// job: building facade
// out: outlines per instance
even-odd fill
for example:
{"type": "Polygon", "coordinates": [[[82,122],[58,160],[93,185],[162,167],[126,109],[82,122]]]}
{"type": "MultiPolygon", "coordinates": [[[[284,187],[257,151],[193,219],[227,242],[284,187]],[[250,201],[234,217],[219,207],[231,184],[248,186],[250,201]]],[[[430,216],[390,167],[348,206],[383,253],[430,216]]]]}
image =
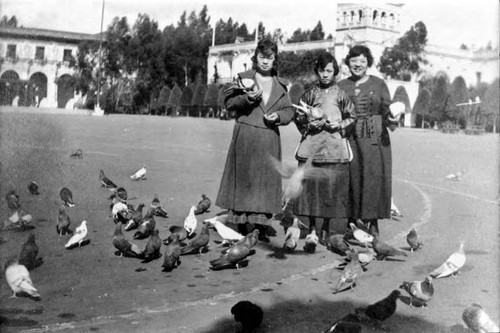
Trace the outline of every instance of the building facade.
{"type": "Polygon", "coordinates": [[[73,80],[72,75],[75,69],[78,44],[83,41],[99,41],[99,35],[95,35],[30,28],[20,28],[0,27],[0,105],[7,105],[53,107],[63,108],[70,104],[74,97],[73,80]]]}

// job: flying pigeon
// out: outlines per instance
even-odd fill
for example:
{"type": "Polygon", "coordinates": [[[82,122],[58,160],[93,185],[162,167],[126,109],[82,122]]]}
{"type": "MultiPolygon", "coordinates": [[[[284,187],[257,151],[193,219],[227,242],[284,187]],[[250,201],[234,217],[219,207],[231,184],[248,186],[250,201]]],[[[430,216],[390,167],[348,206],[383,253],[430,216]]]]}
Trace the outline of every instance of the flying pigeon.
{"type": "Polygon", "coordinates": [[[293,252],[297,246],[298,241],[300,237],[299,219],[295,216],[293,223],[287,230],[285,235],[285,239],[283,247],[286,252],[293,252]]]}
{"type": "Polygon", "coordinates": [[[249,301],[243,300],[235,304],[231,309],[231,313],[234,317],[235,321],[241,324],[244,332],[254,332],[261,325],[263,318],[263,312],[261,307],[249,301]]]}
{"type": "Polygon", "coordinates": [[[415,251],[419,249],[423,246],[423,244],[419,237],[419,236],[414,228],[412,228],[408,234],[406,238],[407,242],[410,247],[411,252],[415,251]]]}
{"type": "Polygon", "coordinates": [[[204,213],[207,212],[211,205],[211,200],[204,194],[202,194],[202,198],[198,203],[194,212],[195,215],[199,215],[204,213]]]}
{"type": "Polygon", "coordinates": [[[117,187],[117,185],[107,177],[102,169],[100,169],[99,176],[100,184],[101,182],[101,187],[103,187],[111,189],[116,189],[117,187]]]}
{"type": "Polygon", "coordinates": [[[170,272],[176,267],[177,267],[181,264],[180,255],[180,249],[179,234],[173,234],[172,239],[166,248],[164,255],[164,260],[162,266],[164,271],[170,272]]]}
{"type": "Polygon", "coordinates": [[[87,235],[88,230],[87,229],[87,221],[83,220],[80,225],[75,230],[75,231],[73,235],[68,241],[65,245],[66,250],[67,249],[71,249],[77,246],[81,246],[85,244],[86,243],[85,238],[87,235]]]}
{"type": "Polygon", "coordinates": [[[133,212],[132,210],[131,216],[125,227],[125,231],[129,231],[138,228],[141,224],[143,220],[143,214],[142,212],[145,205],[144,203],[140,203],[137,208],[133,212]]]}
{"type": "Polygon", "coordinates": [[[73,232],[70,228],[71,220],[68,214],[67,213],[64,205],[63,205],[59,208],[56,227],[56,230],[59,236],[67,234],[72,234],[73,232]]]}
{"type": "Polygon", "coordinates": [[[446,277],[450,275],[455,276],[464,265],[466,261],[466,256],[464,250],[464,244],[465,243],[461,242],[459,250],[450,255],[446,261],[440,266],[431,272],[430,275],[434,278],[439,278],[446,277]]]}
{"type": "Polygon", "coordinates": [[[148,237],[152,234],[156,227],[156,222],[154,218],[154,216],[146,216],[143,220],[141,224],[139,225],[138,230],[134,233],[133,238],[136,239],[144,239],[148,237]]]}
{"type": "Polygon", "coordinates": [[[334,288],[333,293],[335,294],[349,288],[352,289],[356,283],[357,280],[363,271],[358,256],[358,254],[355,249],[352,255],[350,262],[347,264],[338,280],[336,285],[334,288]]]}
{"type": "Polygon", "coordinates": [[[220,270],[226,268],[235,267],[239,270],[240,265],[246,258],[250,253],[251,248],[250,245],[250,238],[245,238],[244,243],[237,243],[231,247],[226,251],[218,258],[210,261],[211,266],[210,269],[215,270],[220,270]]]}
{"type": "Polygon", "coordinates": [[[378,234],[373,240],[372,244],[374,250],[377,255],[377,259],[381,260],[385,260],[387,257],[402,256],[408,256],[405,252],[398,249],[384,242],[379,239],[378,234]]]}
{"type": "Polygon", "coordinates": [[[139,258],[143,258],[143,252],[137,245],[132,243],[127,239],[125,237],[122,232],[120,223],[117,222],[115,231],[112,240],[113,244],[118,251],[118,254],[121,256],[139,258]]]}
{"type": "Polygon", "coordinates": [[[160,238],[158,235],[159,232],[158,229],[154,229],[153,233],[150,235],[145,248],[144,253],[144,258],[143,263],[149,262],[153,260],[157,259],[161,257],[161,253],[160,251],[162,243],[160,238]]]}
{"type": "Polygon", "coordinates": [[[20,209],[21,207],[21,205],[19,199],[19,195],[14,191],[16,190],[10,190],[7,194],[6,192],[5,198],[7,202],[8,206],[11,210],[16,211],[20,209]]]}
{"type": "Polygon", "coordinates": [[[349,249],[350,251],[350,247],[349,245],[345,240],[344,235],[340,234],[335,234],[330,236],[329,241],[327,244],[327,249],[337,254],[344,256],[349,249]]]}
{"type": "Polygon", "coordinates": [[[30,194],[35,195],[39,195],[39,188],[38,184],[34,181],[33,181],[28,185],[28,189],[30,193],[30,194]]]}
{"type": "Polygon", "coordinates": [[[144,180],[146,179],[145,174],[146,176],[146,167],[144,166],[138,170],[132,175],[131,174],[130,178],[135,181],[140,180],[144,180]]]}
{"type": "Polygon", "coordinates": [[[197,219],[194,213],[195,209],[196,211],[196,206],[192,206],[188,214],[185,218],[184,221],[184,227],[187,232],[188,232],[188,236],[192,235],[195,230],[196,230],[197,224],[197,219]]]}
{"type": "Polygon", "coordinates": [[[12,298],[17,297],[17,293],[26,293],[35,299],[39,300],[41,299],[40,295],[37,290],[32,283],[28,269],[23,265],[19,264],[17,260],[11,259],[4,264],[5,274],[6,280],[13,292],[12,298]]]}
{"type": "Polygon", "coordinates": [[[81,149],[77,149],[77,150],[73,152],[70,156],[72,158],[76,158],[80,159],[84,156],[81,155],[83,155],[83,151],[81,149]]]}
{"type": "Polygon", "coordinates": [[[60,191],[60,197],[64,204],[69,207],[74,207],[73,196],[71,190],[70,191],[67,187],[63,187],[60,191]]]}
{"type": "Polygon", "coordinates": [[[357,227],[354,223],[349,224],[353,232],[353,235],[355,239],[366,247],[369,243],[373,242],[374,238],[373,236],[361,229],[357,227]]]}
{"type": "Polygon", "coordinates": [[[41,265],[43,262],[42,258],[38,257],[39,250],[38,246],[35,241],[35,235],[31,234],[23,245],[21,249],[18,262],[29,270],[31,270],[41,265]]]}
{"type": "Polygon", "coordinates": [[[316,248],[319,242],[319,238],[314,227],[311,231],[308,235],[307,234],[305,240],[305,244],[303,248],[306,253],[314,254],[316,250],[316,248]]]}
{"type": "Polygon", "coordinates": [[[282,163],[274,157],[269,155],[270,162],[277,172],[284,178],[289,179],[285,187],[284,192],[282,197],[283,207],[287,207],[290,201],[299,197],[302,192],[304,179],[309,178],[321,177],[323,174],[323,170],[312,166],[312,160],[316,152],[318,152],[326,146],[325,142],[319,144],[315,152],[310,155],[306,162],[295,168],[286,167],[282,167],[282,163]]]}
{"type": "Polygon", "coordinates": [[[432,276],[427,276],[424,281],[413,281],[411,282],[403,281],[399,288],[405,290],[411,297],[410,305],[411,307],[415,301],[418,305],[425,306],[431,300],[434,294],[434,287],[432,283],[432,276]]]}
{"type": "Polygon", "coordinates": [[[398,208],[395,204],[393,199],[391,196],[391,216],[392,218],[397,217],[401,217],[403,216],[400,212],[398,208]]]}
{"type": "Polygon", "coordinates": [[[201,230],[200,234],[195,237],[187,246],[181,248],[181,255],[184,255],[193,253],[197,253],[202,254],[203,249],[206,249],[210,239],[208,224],[204,223],[201,230]]]}
{"type": "Polygon", "coordinates": [[[387,297],[375,303],[368,306],[355,309],[355,316],[359,319],[368,319],[374,322],[381,328],[383,327],[382,322],[389,318],[395,313],[397,305],[397,301],[401,294],[400,290],[393,290],[387,297]]]}
{"type": "Polygon", "coordinates": [[[477,333],[481,333],[500,332],[499,326],[495,324],[491,318],[479,304],[473,303],[463,311],[462,318],[467,327],[477,333]]]}
{"type": "Polygon", "coordinates": [[[243,240],[244,236],[231,228],[227,226],[217,219],[219,217],[217,216],[212,218],[204,220],[205,223],[207,223],[212,226],[223,240],[223,244],[226,243],[232,243],[236,241],[243,240]]]}
{"type": "Polygon", "coordinates": [[[151,207],[154,208],[153,214],[156,216],[162,217],[164,218],[168,218],[168,213],[161,207],[160,202],[158,195],[159,194],[155,194],[151,204],[151,207]]]}

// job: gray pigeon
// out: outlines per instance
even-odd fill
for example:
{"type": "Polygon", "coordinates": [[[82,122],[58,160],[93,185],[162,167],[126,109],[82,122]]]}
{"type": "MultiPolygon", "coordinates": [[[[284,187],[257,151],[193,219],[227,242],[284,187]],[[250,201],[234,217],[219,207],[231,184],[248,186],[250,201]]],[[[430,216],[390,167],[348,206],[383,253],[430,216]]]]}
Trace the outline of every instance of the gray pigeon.
{"type": "Polygon", "coordinates": [[[164,259],[162,267],[163,267],[163,271],[169,272],[180,265],[181,263],[180,257],[180,253],[181,249],[180,250],[179,234],[173,233],[171,240],[167,246],[164,255],[164,259]]]}
{"type": "Polygon", "coordinates": [[[73,196],[71,190],[66,187],[63,187],[60,191],[60,197],[64,204],[69,207],[74,207],[75,205],[73,201],[73,196]]]}
{"type": "Polygon", "coordinates": [[[160,238],[158,235],[159,232],[158,229],[154,229],[153,233],[150,236],[147,242],[144,252],[144,258],[143,262],[149,262],[153,260],[157,259],[161,257],[161,253],[160,251],[162,243],[160,238]]]}
{"type": "Polygon", "coordinates": [[[137,245],[132,243],[127,239],[125,237],[122,232],[121,227],[122,223],[117,223],[115,231],[112,240],[113,244],[118,251],[118,255],[128,257],[143,258],[143,252],[137,245]]]}
{"type": "Polygon", "coordinates": [[[467,327],[477,333],[481,333],[500,332],[499,328],[484,310],[480,304],[473,303],[463,311],[462,318],[467,327]]]}
{"type": "Polygon", "coordinates": [[[411,252],[415,251],[419,249],[423,246],[423,244],[419,237],[419,236],[414,228],[412,228],[408,234],[406,240],[407,238],[407,242],[410,247],[411,252]]]}
{"type": "Polygon", "coordinates": [[[71,158],[75,158],[76,160],[76,158],[81,159],[83,157],[83,153],[82,149],[77,149],[77,150],[73,152],[70,156],[71,158]]]}
{"type": "Polygon", "coordinates": [[[146,216],[143,220],[141,224],[139,225],[138,229],[134,234],[133,238],[136,239],[144,239],[148,237],[152,234],[156,227],[156,222],[153,216],[148,217],[146,216]]]}
{"type": "Polygon", "coordinates": [[[183,226],[179,226],[173,225],[169,227],[170,234],[167,238],[163,240],[163,244],[167,245],[176,237],[178,238],[179,242],[182,242],[187,239],[187,232],[183,226]]]}
{"type": "Polygon", "coordinates": [[[204,194],[202,194],[202,198],[198,203],[194,212],[195,215],[199,215],[204,213],[207,212],[211,205],[211,200],[204,194]]]}
{"type": "Polygon", "coordinates": [[[407,256],[407,254],[403,251],[397,249],[384,242],[379,239],[378,234],[373,240],[372,244],[373,248],[377,255],[377,259],[381,260],[385,260],[387,257],[402,256],[407,256]]]}
{"type": "Polygon", "coordinates": [[[223,252],[219,258],[210,261],[211,266],[210,269],[215,270],[220,270],[226,268],[230,268],[235,267],[239,270],[240,265],[250,254],[251,247],[250,246],[250,238],[245,238],[245,242],[241,244],[237,243],[231,247],[224,253],[223,252]]]}
{"type": "Polygon", "coordinates": [[[352,290],[363,270],[359,261],[358,255],[357,251],[354,251],[349,262],[344,269],[333,291],[334,294],[338,293],[349,288],[352,290]]]}
{"type": "Polygon", "coordinates": [[[14,191],[16,190],[10,190],[5,196],[8,206],[10,209],[16,211],[20,209],[21,207],[21,205],[19,199],[19,195],[14,191]]]}
{"type": "Polygon", "coordinates": [[[29,271],[41,265],[43,262],[42,258],[38,257],[39,250],[38,246],[35,241],[35,235],[31,233],[26,241],[23,245],[19,257],[19,261],[18,259],[19,264],[24,265],[29,271]]]}
{"type": "Polygon", "coordinates": [[[205,250],[210,240],[209,229],[209,225],[208,223],[204,223],[201,230],[200,234],[195,237],[187,246],[181,248],[181,255],[184,255],[193,253],[197,253],[201,254],[204,248],[205,250]]]}
{"type": "Polygon", "coordinates": [[[28,185],[28,189],[30,193],[30,194],[35,195],[39,195],[39,188],[38,184],[34,181],[33,181],[28,185]]]}
{"type": "Polygon", "coordinates": [[[344,256],[346,255],[346,252],[350,250],[350,246],[349,245],[342,234],[335,234],[330,236],[329,241],[327,244],[327,249],[337,254],[344,256]]]}
{"type": "Polygon", "coordinates": [[[405,290],[411,297],[410,305],[411,307],[415,302],[417,306],[426,306],[427,302],[431,300],[434,294],[434,287],[432,283],[432,276],[427,276],[424,281],[413,281],[411,282],[403,281],[399,288],[405,290]]]}
{"type": "Polygon", "coordinates": [[[117,185],[107,177],[102,169],[100,169],[99,178],[101,185],[101,187],[103,187],[111,189],[116,189],[117,187],[117,185]]]}
{"type": "Polygon", "coordinates": [[[161,206],[158,194],[155,194],[153,199],[151,203],[151,208],[154,208],[152,212],[153,214],[153,215],[165,218],[168,218],[168,214],[161,206]]]}
{"type": "Polygon", "coordinates": [[[66,210],[64,205],[62,205],[59,209],[57,220],[56,229],[58,235],[72,234],[73,232],[70,228],[71,220],[69,216],[67,215],[66,210]]]}
{"type": "Polygon", "coordinates": [[[128,222],[125,227],[125,230],[128,231],[135,229],[137,229],[141,224],[143,220],[143,209],[145,205],[144,203],[140,203],[136,209],[132,211],[130,218],[128,222]]]}

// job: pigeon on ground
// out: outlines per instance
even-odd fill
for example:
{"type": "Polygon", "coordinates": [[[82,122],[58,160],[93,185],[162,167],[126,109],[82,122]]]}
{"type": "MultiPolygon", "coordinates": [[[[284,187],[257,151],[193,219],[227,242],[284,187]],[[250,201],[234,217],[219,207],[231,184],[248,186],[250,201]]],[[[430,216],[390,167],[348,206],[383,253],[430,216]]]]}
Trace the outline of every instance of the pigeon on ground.
{"type": "Polygon", "coordinates": [[[102,169],[100,169],[99,178],[101,185],[101,187],[104,187],[110,189],[116,189],[117,187],[117,185],[107,177],[102,169]]]}
{"type": "Polygon", "coordinates": [[[59,236],[67,234],[72,234],[73,232],[70,228],[71,220],[65,209],[65,205],[63,205],[59,208],[56,227],[56,230],[59,236]]]}
{"type": "Polygon", "coordinates": [[[145,205],[144,203],[140,203],[137,208],[133,211],[132,212],[130,218],[125,227],[125,231],[129,231],[135,229],[137,229],[141,224],[143,220],[143,209],[145,205]]]}
{"type": "Polygon", "coordinates": [[[371,249],[364,248],[366,249],[360,249],[358,252],[358,258],[361,265],[364,266],[370,263],[375,257],[376,253],[371,249]]]}
{"type": "Polygon", "coordinates": [[[445,178],[448,180],[459,181],[461,180],[464,172],[462,171],[458,171],[460,172],[452,173],[448,174],[445,178]]]}
{"type": "Polygon", "coordinates": [[[73,196],[71,190],[66,187],[63,187],[60,191],[60,197],[64,204],[69,207],[74,207],[75,205],[73,201],[73,196]]]}
{"type": "Polygon", "coordinates": [[[156,216],[162,217],[164,218],[168,218],[168,214],[161,206],[158,194],[155,194],[153,199],[151,203],[151,207],[154,208],[153,214],[156,216]]]}
{"type": "Polygon", "coordinates": [[[287,207],[290,201],[299,197],[302,192],[304,179],[311,178],[319,178],[324,176],[322,168],[313,167],[312,162],[313,157],[326,146],[326,141],[318,144],[315,152],[310,155],[306,162],[296,167],[283,167],[282,162],[269,155],[270,162],[275,169],[283,178],[288,179],[282,198],[283,207],[287,207]]]}
{"type": "Polygon", "coordinates": [[[43,263],[43,259],[38,256],[39,248],[35,241],[35,235],[32,233],[23,245],[20,253],[18,262],[29,270],[31,270],[39,266],[43,263]]]}
{"type": "Polygon", "coordinates": [[[397,217],[401,217],[403,216],[400,212],[398,208],[394,203],[392,196],[391,198],[391,217],[393,218],[397,217]]]}
{"type": "Polygon", "coordinates": [[[87,221],[83,220],[80,225],[75,230],[75,231],[73,235],[68,241],[65,245],[66,250],[67,249],[71,249],[77,246],[82,246],[86,243],[85,236],[86,238],[88,232],[87,227],[87,221]]]}
{"type": "Polygon", "coordinates": [[[450,275],[455,276],[464,265],[466,261],[466,256],[464,250],[464,242],[461,242],[459,250],[450,255],[446,261],[440,266],[431,272],[430,275],[434,278],[439,278],[446,277],[450,275]]]}
{"type": "Polygon", "coordinates": [[[179,242],[182,242],[187,239],[187,231],[181,226],[179,226],[173,225],[169,227],[170,234],[167,238],[163,240],[163,244],[167,245],[171,242],[173,241],[174,237],[178,237],[179,242]]]}
{"type": "Polygon", "coordinates": [[[306,235],[305,242],[303,249],[306,253],[314,254],[316,250],[316,248],[319,242],[319,238],[314,227],[313,227],[308,235],[306,235]]]}
{"type": "Polygon", "coordinates": [[[359,261],[358,254],[356,250],[353,251],[350,262],[345,267],[334,288],[333,293],[335,294],[349,288],[352,290],[356,284],[358,277],[362,274],[363,270],[359,261]]]}
{"type": "Polygon", "coordinates": [[[143,258],[143,252],[137,245],[132,243],[127,239],[125,237],[122,232],[120,223],[117,222],[115,231],[112,240],[113,244],[118,251],[118,254],[121,256],[139,258],[143,258]]]}
{"type": "Polygon", "coordinates": [[[499,326],[495,324],[488,314],[487,314],[480,304],[473,303],[463,311],[462,318],[467,327],[477,333],[481,333],[500,332],[499,326]]]}
{"type": "Polygon", "coordinates": [[[39,188],[38,184],[34,181],[33,181],[28,185],[28,189],[30,193],[30,194],[35,195],[39,195],[39,188]]]}
{"type": "Polygon", "coordinates": [[[300,235],[299,220],[296,216],[291,226],[287,229],[285,236],[285,239],[283,247],[285,251],[290,253],[294,251],[297,246],[300,235]]]}
{"type": "Polygon", "coordinates": [[[121,223],[126,224],[129,220],[129,207],[124,203],[120,201],[118,201],[113,205],[111,213],[114,223],[121,223]]]}
{"type": "Polygon", "coordinates": [[[82,149],[77,149],[77,150],[73,152],[70,156],[72,158],[76,158],[81,159],[83,157],[83,153],[82,149]]]}
{"type": "Polygon", "coordinates": [[[197,219],[194,213],[195,209],[196,211],[196,206],[192,206],[188,214],[185,218],[184,221],[184,227],[187,232],[188,232],[188,236],[192,235],[195,230],[196,230],[197,224],[197,219]]]}
{"type": "Polygon", "coordinates": [[[166,247],[164,255],[164,260],[162,266],[164,271],[168,272],[172,271],[176,267],[178,267],[181,263],[180,257],[181,247],[180,249],[179,234],[173,234],[172,239],[166,247]]]}
{"type": "Polygon", "coordinates": [[[115,192],[118,197],[121,201],[126,202],[127,198],[128,198],[128,194],[125,188],[123,187],[119,187],[117,188],[116,188],[115,192]]]}
{"type": "Polygon", "coordinates": [[[410,246],[410,250],[411,252],[415,251],[419,249],[423,246],[423,242],[420,240],[419,236],[414,228],[412,228],[406,237],[408,245],[410,246]]]}
{"type": "Polygon", "coordinates": [[[434,294],[434,287],[432,283],[432,276],[427,276],[424,281],[413,281],[411,282],[403,281],[399,288],[405,290],[411,296],[410,305],[411,307],[415,302],[419,306],[426,306],[427,302],[431,300],[434,294]]]}
{"type": "Polygon", "coordinates": [[[149,262],[153,260],[157,259],[161,257],[161,253],[160,251],[162,243],[160,238],[158,235],[159,232],[158,229],[155,229],[148,239],[144,252],[144,258],[143,263],[149,262]]]}
{"type": "Polygon", "coordinates": [[[19,196],[15,191],[16,190],[10,190],[7,194],[6,192],[5,198],[7,202],[9,208],[14,211],[18,211],[21,207],[19,196]]]}
{"type": "Polygon", "coordinates": [[[231,228],[227,226],[220,221],[218,220],[218,216],[212,218],[204,220],[205,223],[207,223],[215,229],[219,235],[223,240],[223,244],[228,243],[232,243],[243,239],[244,237],[243,235],[231,228]]]}
{"type": "Polygon", "coordinates": [[[234,320],[242,325],[243,332],[254,332],[261,325],[263,318],[263,312],[261,307],[247,300],[243,300],[235,304],[231,309],[231,313],[234,317],[234,320]]]}
{"type": "Polygon", "coordinates": [[[5,274],[6,280],[13,292],[12,298],[16,298],[18,293],[26,293],[35,299],[39,300],[41,299],[40,295],[37,290],[34,286],[31,280],[29,272],[27,268],[23,265],[19,264],[17,260],[11,259],[4,264],[5,274]]]}
{"type": "Polygon", "coordinates": [[[354,223],[349,224],[353,232],[353,235],[355,239],[366,247],[369,243],[373,242],[374,238],[373,236],[361,229],[357,227],[354,223]]]}
{"type": "Polygon", "coordinates": [[[28,230],[30,229],[29,224],[32,220],[32,216],[26,212],[21,208],[20,209],[13,212],[13,213],[8,219],[5,224],[3,228],[5,230],[28,230]]]}
{"type": "Polygon", "coordinates": [[[204,213],[207,212],[211,205],[211,200],[204,194],[202,194],[202,198],[198,203],[194,212],[195,215],[199,215],[204,213]]]}
{"type": "Polygon", "coordinates": [[[330,236],[329,241],[327,244],[327,249],[337,254],[344,256],[346,255],[346,252],[350,250],[350,246],[349,245],[342,234],[335,234],[330,236]]]}
{"type": "Polygon", "coordinates": [[[250,238],[245,238],[243,243],[237,243],[231,247],[226,251],[218,258],[210,261],[211,266],[210,269],[215,270],[220,270],[226,268],[235,267],[239,270],[240,265],[250,254],[251,249],[250,238]]]}
{"type": "Polygon", "coordinates": [[[146,216],[143,220],[141,224],[139,225],[138,230],[134,233],[133,238],[136,239],[144,239],[152,235],[156,227],[156,222],[154,216],[146,216]]]}
{"type": "Polygon", "coordinates": [[[131,174],[130,178],[135,181],[140,180],[145,180],[146,178],[145,176],[147,171],[145,166],[144,166],[138,170],[132,175],[131,174]]]}
{"type": "Polygon", "coordinates": [[[380,328],[383,328],[382,322],[389,318],[395,313],[397,305],[397,301],[401,294],[400,290],[393,290],[387,297],[375,303],[368,306],[355,309],[355,316],[359,319],[368,319],[372,321],[377,324],[380,328]]]}
{"type": "Polygon", "coordinates": [[[210,240],[209,227],[208,223],[203,223],[203,225],[200,234],[195,237],[187,246],[181,248],[181,255],[185,255],[195,253],[202,254],[202,251],[207,248],[207,246],[210,240]]]}
{"type": "Polygon", "coordinates": [[[380,240],[378,234],[373,240],[372,244],[378,260],[384,260],[388,257],[401,256],[407,256],[406,252],[405,252],[394,247],[380,240]]]}

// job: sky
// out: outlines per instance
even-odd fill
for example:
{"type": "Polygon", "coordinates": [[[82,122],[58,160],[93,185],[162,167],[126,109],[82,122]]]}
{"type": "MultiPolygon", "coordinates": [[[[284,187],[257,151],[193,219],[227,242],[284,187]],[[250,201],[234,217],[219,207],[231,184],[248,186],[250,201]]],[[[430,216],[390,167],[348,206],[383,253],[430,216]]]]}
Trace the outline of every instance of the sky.
{"type": "MultiPolygon", "coordinates": [[[[335,36],[337,1],[328,0],[156,0],[105,0],[104,19],[104,30],[114,17],[126,16],[131,26],[139,14],[143,13],[159,23],[160,30],[172,23],[175,27],[184,10],[188,15],[193,11],[198,14],[206,3],[211,22],[222,19],[226,22],[229,17],[241,24],[245,23],[251,33],[261,20],[268,33],[280,28],[290,36],[296,29],[311,30],[321,21],[325,34],[335,36]]],[[[401,33],[408,31],[410,26],[421,20],[427,27],[429,44],[448,47],[459,47],[462,43],[468,45],[485,46],[490,40],[495,47],[499,45],[499,12],[500,4],[498,0],[404,0],[394,3],[403,3],[401,22],[401,33]]],[[[28,27],[97,34],[100,30],[102,5],[103,0],[0,0],[0,15],[10,17],[15,15],[20,25],[28,27]]],[[[344,2],[357,3],[361,1],[351,0],[344,2]]],[[[370,4],[378,2],[371,0],[370,4]]]]}

